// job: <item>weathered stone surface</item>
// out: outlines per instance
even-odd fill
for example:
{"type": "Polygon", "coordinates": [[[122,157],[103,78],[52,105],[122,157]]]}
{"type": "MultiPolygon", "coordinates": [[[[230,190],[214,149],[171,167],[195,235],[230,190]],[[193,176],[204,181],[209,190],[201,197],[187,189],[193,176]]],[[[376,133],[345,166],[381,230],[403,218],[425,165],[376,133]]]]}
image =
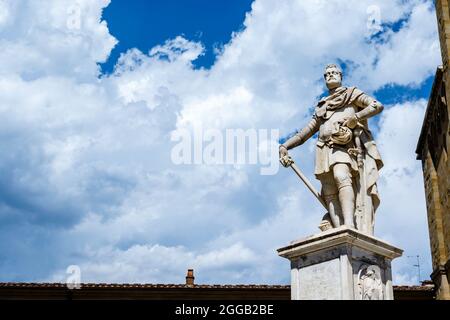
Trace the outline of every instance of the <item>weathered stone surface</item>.
{"type": "Polygon", "coordinates": [[[436,293],[437,299],[450,299],[450,286],[449,282],[450,276],[450,203],[449,199],[450,187],[450,163],[448,159],[448,151],[450,147],[450,107],[448,103],[450,96],[449,50],[450,46],[450,21],[449,0],[439,0],[435,2],[439,34],[443,65],[437,69],[435,78],[417,148],[418,159],[422,160],[428,218],[430,240],[433,268],[432,278],[436,286],[436,293]]]}
{"type": "Polygon", "coordinates": [[[320,292],[323,300],[338,300],[341,296],[341,288],[340,277],[338,277],[340,268],[340,260],[337,258],[317,264],[314,264],[298,269],[298,283],[302,285],[302,290],[298,290],[297,293],[296,300],[311,300],[316,299],[317,294],[320,292]],[[330,283],[335,283],[336,285],[330,287],[330,283]]]}
{"type": "Polygon", "coordinates": [[[393,299],[391,260],[402,255],[402,250],[386,243],[374,237],[363,234],[356,230],[345,226],[326,231],[316,235],[292,242],[288,246],[278,249],[278,254],[290,260],[291,264],[291,299],[296,300],[389,300],[393,299]]]}

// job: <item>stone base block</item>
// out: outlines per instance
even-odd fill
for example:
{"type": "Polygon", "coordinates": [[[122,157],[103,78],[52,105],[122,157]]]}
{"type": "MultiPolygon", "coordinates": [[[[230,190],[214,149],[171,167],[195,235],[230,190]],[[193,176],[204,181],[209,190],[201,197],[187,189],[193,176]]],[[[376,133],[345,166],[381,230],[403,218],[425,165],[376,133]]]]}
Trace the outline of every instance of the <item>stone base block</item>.
{"type": "Polygon", "coordinates": [[[391,261],[395,258],[400,257],[403,251],[376,238],[346,227],[338,227],[307,238],[292,242],[288,246],[278,249],[278,254],[290,260],[291,264],[291,300],[393,300],[391,261]]]}

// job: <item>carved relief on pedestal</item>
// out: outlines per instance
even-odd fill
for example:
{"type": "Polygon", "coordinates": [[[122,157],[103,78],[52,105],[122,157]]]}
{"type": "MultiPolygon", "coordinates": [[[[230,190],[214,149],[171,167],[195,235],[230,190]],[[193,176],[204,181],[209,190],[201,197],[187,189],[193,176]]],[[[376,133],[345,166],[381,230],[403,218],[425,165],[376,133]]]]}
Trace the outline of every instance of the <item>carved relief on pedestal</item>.
{"type": "Polygon", "coordinates": [[[383,290],[383,286],[380,267],[376,265],[362,265],[358,273],[357,282],[356,300],[384,300],[383,290]]]}

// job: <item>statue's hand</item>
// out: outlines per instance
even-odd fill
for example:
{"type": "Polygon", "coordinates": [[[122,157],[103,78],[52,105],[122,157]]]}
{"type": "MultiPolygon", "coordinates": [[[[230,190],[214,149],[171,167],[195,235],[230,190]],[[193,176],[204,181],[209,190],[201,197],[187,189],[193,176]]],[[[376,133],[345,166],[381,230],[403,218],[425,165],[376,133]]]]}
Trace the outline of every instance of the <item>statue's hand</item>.
{"type": "Polygon", "coordinates": [[[348,118],[344,121],[342,125],[347,127],[351,129],[354,129],[356,127],[358,120],[358,119],[354,114],[352,117],[348,118]]]}
{"type": "Polygon", "coordinates": [[[290,158],[287,148],[283,145],[280,145],[279,152],[280,162],[284,167],[288,167],[290,164],[289,160],[290,158]]]}

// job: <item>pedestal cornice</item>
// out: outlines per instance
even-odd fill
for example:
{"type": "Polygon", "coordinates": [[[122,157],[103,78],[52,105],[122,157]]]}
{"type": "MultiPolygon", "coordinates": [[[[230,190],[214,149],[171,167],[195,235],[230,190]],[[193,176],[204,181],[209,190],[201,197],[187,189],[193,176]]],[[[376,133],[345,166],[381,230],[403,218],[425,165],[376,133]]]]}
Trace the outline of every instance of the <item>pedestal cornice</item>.
{"type": "Polygon", "coordinates": [[[393,259],[401,256],[404,251],[374,237],[361,233],[354,229],[350,228],[344,226],[344,227],[335,228],[306,238],[293,241],[288,245],[277,250],[278,255],[290,259],[310,253],[319,251],[345,244],[347,244],[367,250],[392,260],[393,259]]]}

